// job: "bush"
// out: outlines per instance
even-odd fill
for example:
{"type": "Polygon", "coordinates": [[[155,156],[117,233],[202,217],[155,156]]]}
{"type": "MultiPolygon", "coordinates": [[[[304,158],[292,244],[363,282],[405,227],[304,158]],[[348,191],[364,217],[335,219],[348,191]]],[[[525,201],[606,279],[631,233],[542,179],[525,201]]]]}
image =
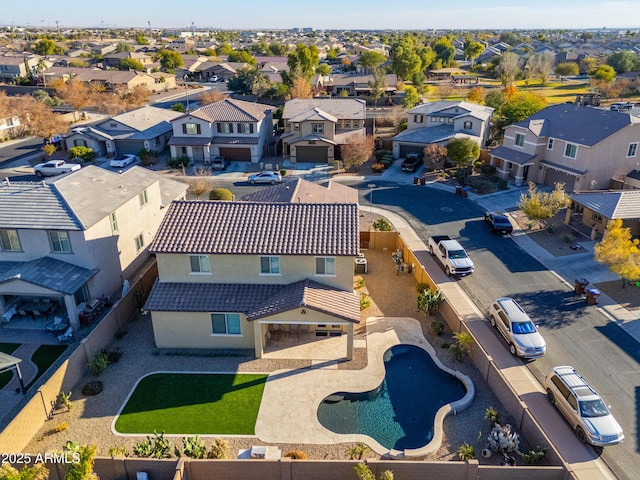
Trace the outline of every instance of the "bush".
{"type": "Polygon", "coordinates": [[[431,322],[430,326],[430,330],[434,335],[439,336],[443,333],[445,329],[445,323],[441,321],[435,320],[431,322]]]}
{"type": "Polygon", "coordinates": [[[164,438],[164,431],[160,433],[154,430],[154,437],[147,436],[146,439],[135,444],[133,451],[134,455],[139,457],[160,459],[163,458],[171,458],[172,445],[170,440],[164,438]]]}
{"type": "Polygon", "coordinates": [[[379,161],[385,156],[389,156],[390,154],[392,157],[392,151],[388,150],[378,150],[374,152],[374,153],[376,160],[379,161]]]}
{"type": "Polygon", "coordinates": [[[464,443],[464,444],[459,447],[458,446],[457,453],[461,461],[466,461],[475,458],[475,454],[474,447],[468,443],[464,443]]]}
{"type": "Polygon", "coordinates": [[[117,363],[122,356],[123,352],[118,348],[114,349],[116,350],[111,351],[104,349],[100,351],[106,356],[108,364],[110,364],[117,363]]]}
{"type": "Polygon", "coordinates": [[[209,194],[209,200],[219,200],[230,201],[233,199],[233,195],[231,191],[227,189],[223,188],[214,188],[209,194]]]}
{"type": "Polygon", "coordinates": [[[82,394],[86,396],[91,396],[99,394],[103,389],[103,383],[99,381],[93,381],[84,385],[82,389],[82,394]]]}
{"type": "Polygon", "coordinates": [[[492,193],[496,191],[497,187],[490,181],[486,179],[482,178],[474,178],[469,181],[469,185],[477,191],[478,193],[483,194],[492,193]]]}
{"type": "Polygon", "coordinates": [[[430,289],[430,285],[426,283],[420,282],[416,284],[416,289],[417,293],[420,293],[425,290],[429,290],[430,289]]]}
{"type": "Polygon", "coordinates": [[[567,244],[574,243],[576,239],[575,235],[574,235],[571,233],[566,233],[562,235],[562,241],[567,244]]]}
{"type": "Polygon", "coordinates": [[[538,463],[542,461],[548,449],[545,447],[536,446],[535,449],[529,451],[525,453],[521,453],[521,457],[524,463],[531,465],[538,463]]]}
{"type": "Polygon", "coordinates": [[[143,166],[148,166],[152,163],[153,159],[157,158],[159,154],[155,151],[153,150],[149,150],[142,148],[138,153],[138,157],[140,158],[142,167],[143,166]]]}
{"type": "Polygon", "coordinates": [[[385,168],[384,164],[379,162],[377,162],[373,164],[371,168],[374,173],[378,173],[382,172],[385,168]]]}
{"type": "Polygon", "coordinates": [[[205,458],[206,447],[203,441],[202,442],[197,435],[192,437],[182,437],[182,447],[175,447],[174,453],[178,458],[183,456],[196,459],[201,459],[205,458]]]}
{"type": "Polygon", "coordinates": [[[62,405],[63,406],[70,412],[73,407],[73,403],[70,399],[72,393],[70,390],[68,393],[62,392],[59,393],[58,398],[58,404],[62,405]]]}
{"type": "Polygon", "coordinates": [[[372,225],[375,230],[386,231],[391,231],[392,227],[388,220],[387,220],[383,218],[379,218],[372,225]]]}
{"type": "Polygon", "coordinates": [[[179,168],[186,167],[190,164],[190,160],[191,161],[189,157],[185,155],[181,156],[179,156],[174,158],[170,158],[167,160],[167,164],[169,168],[175,169],[179,168]]]}
{"type": "Polygon", "coordinates": [[[496,173],[497,169],[494,165],[483,164],[481,167],[481,172],[486,175],[492,176],[496,173]]]}
{"type": "Polygon", "coordinates": [[[59,433],[67,429],[68,427],[67,423],[65,422],[61,422],[54,427],[55,432],[58,433],[59,433]]]}
{"type": "Polygon", "coordinates": [[[360,309],[361,311],[371,306],[371,301],[368,294],[361,293],[360,298],[360,309]]]}
{"type": "Polygon", "coordinates": [[[100,376],[104,371],[109,364],[108,360],[108,356],[102,351],[96,351],[88,364],[88,366],[92,373],[96,376],[100,376]]]}
{"type": "Polygon", "coordinates": [[[497,183],[498,189],[501,190],[507,190],[508,188],[508,184],[506,180],[502,178],[500,178],[497,183]]]}
{"type": "Polygon", "coordinates": [[[84,146],[78,146],[72,147],[69,151],[69,159],[73,159],[78,158],[82,159],[85,162],[89,162],[93,160],[95,155],[92,149],[88,147],[84,146]]]}
{"type": "Polygon", "coordinates": [[[212,446],[210,451],[207,456],[207,458],[212,459],[225,459],[229,458],[230,454],[230,447],[228,441],[225,439],[216,438],[212,446]]]}
{"type": "Polygon", "coordinates": [[[288,170],[282,169],[280,170],[280,174],[283,178],[286,175],[287,171],[288,170]]]}
{"type": "Polygon", "coordinates": [[[302,460],[306,460],[307,456],[305,452],[298,450],[294,450],[285,454],[285,457],[288,457],[294,459],[302,460]]]}
{"type": "Polygon", "coordinates": [[[391,166],[393,162],[385,158],[386,159],[382,159],[379,163],[380,163],[385,167],[383,168],[387,169],[391,166]]]}

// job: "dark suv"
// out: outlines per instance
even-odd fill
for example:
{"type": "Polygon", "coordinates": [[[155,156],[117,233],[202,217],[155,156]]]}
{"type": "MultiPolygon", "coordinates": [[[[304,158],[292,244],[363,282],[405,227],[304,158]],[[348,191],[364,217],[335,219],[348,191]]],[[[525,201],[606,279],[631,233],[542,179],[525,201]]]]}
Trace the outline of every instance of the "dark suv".
{"type": "Polygon", "coordinates": [[[486,212],[484,215],[484,219],[486,223],[490,226],[493,233],[505,234],[509,234],[513,232],[513,227],[509,219],[506,215],[500,213],[494,212],[486,212]]]}
{"type": "Polygon", "coordinates": [[[420,167],[422,163],[422,159],[420,158],[419,154],[415,153],[408,153],[405,158],[401,165],[401,170],[408,172],[415,172],[420,167]]]}

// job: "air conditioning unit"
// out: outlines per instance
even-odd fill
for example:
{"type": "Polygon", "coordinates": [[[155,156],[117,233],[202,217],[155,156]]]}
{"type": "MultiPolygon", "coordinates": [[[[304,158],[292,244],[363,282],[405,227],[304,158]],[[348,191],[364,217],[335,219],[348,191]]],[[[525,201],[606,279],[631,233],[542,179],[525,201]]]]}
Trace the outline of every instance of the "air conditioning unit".
{"type": "Polygon", "coordinates": [[[250,456],[251,458],[260,459],[264,459],[266,456],[267,450],[267,446],[253,446],[251,447],[250,456]]]}

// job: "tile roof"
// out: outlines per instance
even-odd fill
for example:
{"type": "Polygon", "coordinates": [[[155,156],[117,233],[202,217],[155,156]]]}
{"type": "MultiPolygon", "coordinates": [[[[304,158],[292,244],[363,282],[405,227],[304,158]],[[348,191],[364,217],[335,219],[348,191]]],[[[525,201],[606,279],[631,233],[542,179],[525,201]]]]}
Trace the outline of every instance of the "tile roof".
{"type": "Polygon", "coordinates": [[[301,112],[289,118],[290,122],[317,121],[329,121],[337,124],[338,119],[334,116],[317,107],[314,107],[307,110],[301,112]]]}
{"type": "Polygon", "coordinates": [[[422,144],[443,142],[453,138],[456,132],[454,130],[452,125],[437,125],[439,126],[404,130],[392,138],[392,141],[396,141],[422,144]]]}
{"type": "Polygon", "coordinates": [[[72,295],[94,276],[98,273],[98,270],[91,270],[66,262],[49,257],[42,257],[37,259],[25,262],[0,262],[0,284],[10,282],[14,280],[19,280],[68,295],[72,295]]]}
{"type": "Polygon", "coordinates": [[[489,152],[491,156],[506,160],[519,165],[523,165],[529,162],[532,162],[535,157],[536,156],[531,154],[504,146],[499,146],[489,152]]]}
{"type": "Polygon", "coordinates": [[[528,129],[540,137],[555,138],[574,143],[587,146],[593,146],[629,125],[640,123],[640,119],[628,114],[601,109],[570,104],[560,104],[547,107],[531,116],[527,119],[513,125],[528,129]]]}
{"type": "Polygon", "coordinates": [[[208,122],[259,122],[266,117],[266,112],[274,110],[274,107],[264,104],[249,102],[227,98],[226,99],[203,106],[187,114],[199,118],[208,122]]]}
{"type": "Polygon", "coordinates": [[[293,99],[286,102],[283,114],[283,119],[290,119],[315,108],[320,108],[323,112],[339,119],[366,119],[366,114],[365,103],[362,99],[332,98],[325,99],[320,98],[306,99],[293,99]]]}
{"type": "Polygon", "coordinates": [[[265,202],[284,202],[313,203],[354,203],[359,204],[358,191],[351,187],[346,186],[336,182],[330,181],[324,184],[316,184],[297,177],[295,180],[268,187],[243,196],[239,199],[242,201],[265,202]]]}
{"type": "Polygon", "coordinates": [[[214,136],[211,141],[211,142],[215,144],[234,145],[251,145],[259,143],[259,138],[255,136],[253,137],[244,137],[222,136],[214,136]]]}
{"type": "Polygon", "coordinates": [[[640,219],[640,190],[621,190],[619,191],[583,192],[577,192],[570,195],[573,200],[603,216],[610,219],[640,219]]]}
{"type": "Polygon", "coordinates": [[[431,102],[416,106],[407,112],[409,114],[414,114],[414,113],[426,115],[434,113],[444,113],[449,114],[454,117],[468,114],[481,119],[489,119],[493,113],[494,109],[493,108],[472,103],[463,101],[449,101],[443,100],[441,101],[431,102]],[[459,112],[455,112],[456,108],[458,108],[459,112]]]}
{"type": "Polygon", "coordinates": [[[360,320],[359,296],[354,293],[333,288],[311,280],[307,279],[286,285],[190,283],[156,282],[145,305],[145,310],[154,311],[189,312],[236,312],[246,314],[249,321],[255,320],[302,307],[325,313],[358,324],[360,320]]]}
{"type": "Polygon", "coordinates": [[[155,238],[150,247],[151,252],[159,253],[246,254],[356,256],[359,248],[359,221],[357,204],[264,203],[250,202],[204,201],[180,201],[171,203],[155,238]]]}
{"type": "Polygon", "coordinates": [[[112,136],[116,138],[137,139],[141,140],[152,139],[173,130],[170,121],[183,115],[182,113],[151,106],[146,106],[121,115],[116,116],[94,127],[95,129],[112,136]],[[110,123],[116,122],[122,125],[115,128],[110,128],[110,123]],[[132,133],[129,129],[136,130],[132,133]],[[129,127],[126,129],[121,126],[129,127]]]}
{"type": "Polygon", "coordinates": [[[17,229],[60,230],[83,230],[82,223],[59,192],[47,181],[39,182],[0,182],[0,228],[17,229]]]}

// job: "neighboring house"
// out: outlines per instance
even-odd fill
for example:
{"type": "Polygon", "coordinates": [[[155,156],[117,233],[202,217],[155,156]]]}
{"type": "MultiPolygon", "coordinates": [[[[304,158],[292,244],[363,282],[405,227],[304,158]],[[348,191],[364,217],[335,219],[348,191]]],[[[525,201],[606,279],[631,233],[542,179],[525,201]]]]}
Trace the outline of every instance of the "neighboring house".
{"type": "Polygon", "coordinates": [[[223,100],[203,106],[191,112],[184,114],[172,121],[173,136],[169,142],[172,158],[186,156],[195,161],[202,161],[218,156],[226,156],[232,160],[256,163],[262,158],[264,147],[273,144],[273,123],[272,106],[227,98],[223,100]]]}
{"type": "Polygon", "coordinates": [[[455,138],[471,138],[483,149],[489,139],[490,125],[494,109],[489,107],[463,101],[438,101],[417,106],[407,112],[408,120],[407,129],[393,137],[393,155],[397,158],[404,158],[409,153],[422,153],[426,145],[433,144],[444,146],[451,140],[455,138]]]}
{"type": "Polygon", "coordinates": [[[26,78],[33,72],[37,71],[38,62],[43,57],[28,54],[24,55],[20,54],[21,55],[0,55],[0,82],[13,82],[20,78],[26,78]]]}
{"type": "Polygon", "coordinates": [[[592,240],[603,234],[609,222],[616,219],[621,219],[624,227],[629,228],[632,236],[640,235],[640,190],[618,190],[616,191],[598,191],[576,192],[570,195],[572,202],[566,213],[565,223],[569,224],[573,217],[577,216],[581,223],[592,228],[592,240]]]}
{"type": "Polygon", "coordinates": [[[71,174],[38,182],[3,182],[0,186],[0,314],[20,302],[42,299],[53,300],[66,311],[72,326],[79,327],[78,315],[82,304],[93,298],[109,296],[149,258],[148,246],[151,242],[171,201],[185,198],[187,186],[139,167],[134,167],[121,174],[111,172],[95,166],[89,166],[71,174]]]}
{"type": "Polygon", "coordinates": [[[167,74],[160,75],[131,71],[104,70],[97,68],[53,67],[45,71],[48,83],[55,78],[60,78],[66,81],[72,79],[85,82],[103,87],[108,91],[112,91],[125,92],[133,90],[136,86],[143,85],[153,92],[160,92],[175,88],[176,84],[175,75],[167,74]]]}
{"type": "Polygon", "coordinates": [[[329,181],[323,184],[318,184],[304,180],[300,178],[256,191],[245,195],[240,198],[241,201],[288,203],[359,203],[358,192],[356,189],[349,187],[333,181],[329,181]]]}
{"type": "Polygon", "coordinates": [[[154,62],[152,57],[144,53],[132,52],[127,52],[126,51],[122,52],[113,53],[104,56],[103,63],[104,68],[119,68],[121,60],[127,59],[131,59],[139,62],[145,67],[149,68],[154,62]]]}
{"type": "Polygon", "coordinates": [[[313,99],[295,99],[287,101],[283,112],[284,128],[285,132],[281,137],[283,144],[283,155],[289,157],[292,163],[300,162],[331,163],[336,159],[341,158],[339,146],[345,144],[351,135],[365,135],[366,104],[362,99],[334,98],[327,99],[315,98],[313,99]]]}
{"type": "Polygon", "coordinates": [[[353,290],[354,261],[358,253],[358,205],[354,204],[269,203],[213,201],[172,202],[150,249],[157,257],[159,278],[152,290],[144,308],[151,312],[155,341],[157,348],[254,349],[256,357],[261,358],[273,332],[290,328],[302,328],[322,336],[347,334],[347,358],[352,358],[354,325],[360,322],[359,296],[353,290]]]}
{"type": "MultiPolygon", "coordinates": [[[[372,74],[334,74],[327,76],[318,75],[313,83],[316,88],[321,88],[330,95],[338,95],[346,93],[350,96],[371,96],[374,77],[372,74]]],[[[396,74],[385,74],[384,95],[391,96],[397,94],[397,86],[398,80],[396,74]]]]}
{"type": "Polygon", "coordinates": [[[607,188],[612,178],[620,178],[637,166],[640,156],[638,149],[640,141],[640,117],[624,113],[570,104],[560,104],[547,107],[521,122],[506,127],[503,145],[491,151],[491,164],[496,166],[498,175],[519,185],[529,181],[546,185],[553,185],[558,182],[564,183],[566,191],[591,190],[607,188]]]}
{"type": "Polygon", "coordinates": [[[15,137],[17,129],[21,126],[20,119],[18,115],[13,115],[13,116],[2,118],[0,118],[0,140],[7,140],[15,137]]]}
{"type": "Polygon", "coordinates": [[[171,121],[181,116],[182,113],[150,106],[146,106],[114,117],[110,119],[90,127],[76,127],[66,138],[67,149],[76,146],[86,146],[93,149],[96,155],[110,157],[127,153],[136,154],[142,149],[160,152],[166,149],[173,132],[171,121]]]}

